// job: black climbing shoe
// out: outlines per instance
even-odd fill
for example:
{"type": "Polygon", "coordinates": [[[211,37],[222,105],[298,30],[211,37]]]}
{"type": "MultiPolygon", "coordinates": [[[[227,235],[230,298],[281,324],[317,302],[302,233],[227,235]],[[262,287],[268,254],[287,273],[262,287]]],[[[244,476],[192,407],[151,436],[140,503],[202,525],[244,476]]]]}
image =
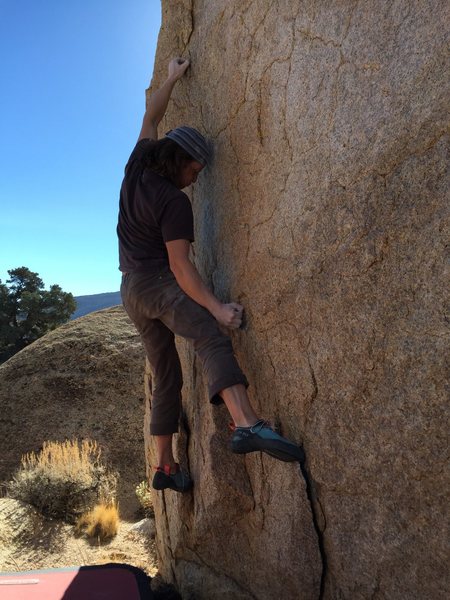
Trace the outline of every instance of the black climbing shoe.
{"type": "Polygon", "coordinates": [[[183,493],[189,491],[192,487],[193,483],[188,473],[181,470],[178,464],[176,464],[176,471],[174,474],[170,473],[170,466],[166,465],[163,467],[157,467],[152,483],[152,487],[157,490],[171,489],[175,491],[183,493]]]}
{"type": "Polygon", "coordinates": [[[256,451],[262,451],[279,460],[287,462],[303,462],[305,458],[303,448],[287,440],[274,431],[270,425],[264,420],[260,420],[251,427],[236,427],[231,442],[231,448],[233,453],[240,454],[244,454],[256,451]]]}

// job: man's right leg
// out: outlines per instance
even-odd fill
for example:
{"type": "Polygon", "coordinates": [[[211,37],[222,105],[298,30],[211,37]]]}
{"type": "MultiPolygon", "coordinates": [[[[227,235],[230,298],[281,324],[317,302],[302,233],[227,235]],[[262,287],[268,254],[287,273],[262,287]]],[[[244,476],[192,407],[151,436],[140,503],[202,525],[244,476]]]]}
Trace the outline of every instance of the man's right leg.
{"type": "Polygon", "coordinates": [[[181,405],[182,372],[173,334],[160,320],[153,320],[148,322],[141,334],[152,373],[151,388],[152,388],[150,433],[156,441],[157,461],[156,472],[152,481],[153,488],[158,490],[171,489],[180,492],[187,492],[192,486],[192,482],[188,474],[181,470],[174,458],[172,444],[173,434],[177,432],[181,405]]]}
{"type": "Polygon", "coordinates": [[[176,469],[176,465],[175,460],[173,454],[173,434],[169,434],[167,435],[155,435],[154,438],[156,443],[157,463],[158,467],[163,468],[167,465],[171,473],[175,473],[176,469]]]}
{"type": "Polygon", "coordinates": [[[175,461],[172,450],[172,435],[177,432],[181,406],[182,371],[175,343],[174,334],[158,318],[160,307],[170,303],[170,298],[166,298],[167,284],[166,286],[167,274],[163,272],[159,274],[127,274],[123,277],[121,292],[125,310],[135,325],[141,337],[152,373],[151,382],[151,411],[150,434],[155,438],[157,457],[156,471],[153,481],[153,487],[160,489],[170,488],[179,491],[186,491],[191,487],[192,483],[187,475],[181,472],[175,461]]]}
{"type": "Polygon", "coordinates": [[[175,467],[175,462],[172,451],[172,435],[177,432],[181,406],[182,372],[178,354],[175,345],[174,335],[160,320],[154,319],[147,322],[140,332],[151,370],[151,411],[150,434],[156,438],[157,457],[158,467],[169,466],[172,471],[175,467]]]}

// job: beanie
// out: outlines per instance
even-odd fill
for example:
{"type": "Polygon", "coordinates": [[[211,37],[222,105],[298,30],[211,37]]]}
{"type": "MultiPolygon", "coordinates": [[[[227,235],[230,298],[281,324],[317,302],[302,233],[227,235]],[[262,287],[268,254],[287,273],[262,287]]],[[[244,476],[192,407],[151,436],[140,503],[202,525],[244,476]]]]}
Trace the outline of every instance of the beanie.
{"type": "Polygon", "coordinates": [[[186,151],[192,158],[200,163],[204,166],[211,163],[212,155],[210,146],[206,140],[196,129],[186,126],[181,126],[166,132],[166,137],[174,141],[186,151]]]}

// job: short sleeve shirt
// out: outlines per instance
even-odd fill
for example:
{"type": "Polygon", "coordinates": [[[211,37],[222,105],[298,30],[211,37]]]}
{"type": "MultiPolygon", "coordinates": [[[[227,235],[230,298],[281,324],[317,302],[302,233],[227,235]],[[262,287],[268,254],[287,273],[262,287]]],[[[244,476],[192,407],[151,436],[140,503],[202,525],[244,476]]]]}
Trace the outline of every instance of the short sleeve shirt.
{"type": "Polygon", "coordinates": [[[137,272],[149,270],[165,261],[168,265],[168,255],[165,243],[179,239],[194,241],[193,216],[191,204],[187,195],[167,179],[144,167],[143,159],[150,140],[144,139],[137,143],[127,163],[120,193],[120,202],[117,232],[119,240],[119,269],[124,272],[137,272]]]}

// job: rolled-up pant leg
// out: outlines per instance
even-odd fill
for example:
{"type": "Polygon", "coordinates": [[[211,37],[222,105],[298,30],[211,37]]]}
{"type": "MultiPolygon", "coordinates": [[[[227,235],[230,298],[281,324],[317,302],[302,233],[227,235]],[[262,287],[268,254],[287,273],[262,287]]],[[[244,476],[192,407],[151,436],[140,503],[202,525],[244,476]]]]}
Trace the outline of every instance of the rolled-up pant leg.
{"type": "Polygon", "coordinates": [[[222,332],[216,320],[209,311],[198,304],[180,290],[176,302],[159,317],[175,334],[185,338],[192,342],[194,349],[202,364],[203,369],[208,382],[208,390],[210,401],[214,404],[219,404],[223,402],[219,394],[222,390],[237,384],[243,384],[246,388],[248,384],[246,377],[239,366],[234,354],[230,338],[222,332]]]}

